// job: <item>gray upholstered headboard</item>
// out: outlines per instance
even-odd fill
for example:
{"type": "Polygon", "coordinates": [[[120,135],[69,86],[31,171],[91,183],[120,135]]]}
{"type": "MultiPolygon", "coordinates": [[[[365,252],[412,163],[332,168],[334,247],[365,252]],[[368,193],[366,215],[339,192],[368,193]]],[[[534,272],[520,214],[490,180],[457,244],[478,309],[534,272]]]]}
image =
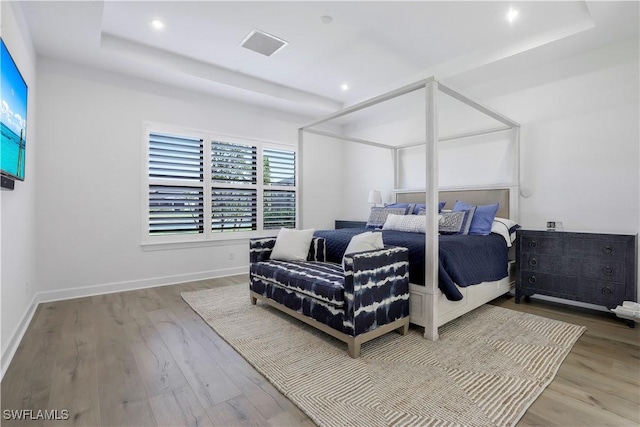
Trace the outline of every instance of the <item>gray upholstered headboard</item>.
{"type": "MultiPolygon", "coordinates": [[[[510,191],[507,187],[497,189],[481,189],[459,190],[441,190],[439,193],[439,202],[446,202],[445,209],[452,209],[456,201],[460,200],[473,205],[483,205],[492,204],[498,202],[499,208],[496,216],[506,218],[510,218],[510,191]]],[[[426,195],[424,191],[396,191],[396,202],[413,203],[424,203],[426,195]]]]}

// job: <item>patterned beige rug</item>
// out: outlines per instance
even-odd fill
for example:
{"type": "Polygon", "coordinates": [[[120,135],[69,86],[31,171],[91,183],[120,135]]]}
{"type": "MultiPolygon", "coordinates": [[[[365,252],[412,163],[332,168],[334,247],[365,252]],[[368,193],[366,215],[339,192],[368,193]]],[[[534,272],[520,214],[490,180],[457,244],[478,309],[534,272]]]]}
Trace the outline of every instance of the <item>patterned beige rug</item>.
{"type": "Polygon", "coordinates": [[[394,332],[363,344],[360,359],[351,359],[346,352],[346,345],[260,302],[255,306],[250,305],[247,286],[234,285],[182,294],[183,299],[221,336],[286,396],[320,426],[452,426],[456,425],[493,426],[513,426],[554,377],[559,367],[586,328],[493,306],[486,305],[440,328],[440,340],[433,342],[425,340],[417,328],[404,337],[394,332]]]}

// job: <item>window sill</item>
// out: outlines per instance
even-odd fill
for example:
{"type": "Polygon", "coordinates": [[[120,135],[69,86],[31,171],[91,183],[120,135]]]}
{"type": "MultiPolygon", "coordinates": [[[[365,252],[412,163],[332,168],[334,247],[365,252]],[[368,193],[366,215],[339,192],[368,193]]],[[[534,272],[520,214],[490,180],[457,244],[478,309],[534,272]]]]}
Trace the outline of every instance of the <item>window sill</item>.
{"type": "Polygon", "coordinates": [[[237,245],[247,245],[250,238],[266,237],[266,235],[261,235],[249,236],[235,236],[237,237],[227,236],[209,240],[189,241],[172,241],[164,242],[142,243],[141,246],[143,252],[149,252],[167,250],[194,249],[198,248],[237,245]]]}

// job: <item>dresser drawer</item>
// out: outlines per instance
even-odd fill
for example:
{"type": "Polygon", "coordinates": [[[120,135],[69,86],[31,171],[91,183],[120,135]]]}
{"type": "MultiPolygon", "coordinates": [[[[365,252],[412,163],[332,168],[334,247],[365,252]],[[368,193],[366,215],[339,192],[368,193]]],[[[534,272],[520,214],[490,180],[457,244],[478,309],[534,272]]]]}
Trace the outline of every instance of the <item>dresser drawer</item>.
{"type": "Polygon", "coordinates": [[[557,236],[552,233],[548,233],[545,235],[537,235],[525,234],[521,236],[519,246],[520,250],[524,252],[532,252],[540,254],[563,254],[563,248],[561,236],[557,236]]]}
{"type": "Polygon", "coordinates": [[[571,258],[561,257],[552,254],[536,253],[525,253],[520,256],[519,265],[520,270],[563,275],[577,275],[580,273],[581,265],[571,258]]]}
{"type": "Polygon", "coordinates": [[[543,273],[531,272],[521,272],[521,287],[520,292],[525,295],[530,295],[538,293],[555,297],[591,303],[606,306],[612,308],[619,304],[625,297],[625,288],[623,284],[555,275],[543,273]]]}
{"type": "Polygon", "coordinates": [[[625,264],[616,262],[589,262],[583,261],[581,264],[581,268],[580,277],[585,278],[596,279],[602,281],[623,283],[625,282],[626,274],[625,264]]]}
{"type": "Polygon", "coordinates": [[[527,234],[523,235],[521,240],[520,247],[521,251],[526,253],[530,252],[542,254],[548,254],[560,256],[567,256],[577,258],[593,258],[624,261],[627,255],[627,249],[628,243],[623,240],[616,240],[611,238],[603,237],[603,238],[584,235],[567,235],[567,233],[559,233],[549,232],[543,235],[537,234],[533,235],[527,234]]]}
{"type": "Polygon", "coordinates": [[[627,243],[624,241],[614,240],[610,238],[598,238],[580,237],[566,236],[564,240],[564,254],[568,256],[574,256],[588,258],[592,258],[624,261],[627,254],[626,251],[627,243]]]}
{"type": "Polygon", "coordinates": [[[625,263],[604,260],[562,257],[558,257],[549,254],[523,253],[520,258],[519,268],[524,271],[545,273],[591,279],[604,280],[602,281],[624,283],[626,276],[625,263]]]}

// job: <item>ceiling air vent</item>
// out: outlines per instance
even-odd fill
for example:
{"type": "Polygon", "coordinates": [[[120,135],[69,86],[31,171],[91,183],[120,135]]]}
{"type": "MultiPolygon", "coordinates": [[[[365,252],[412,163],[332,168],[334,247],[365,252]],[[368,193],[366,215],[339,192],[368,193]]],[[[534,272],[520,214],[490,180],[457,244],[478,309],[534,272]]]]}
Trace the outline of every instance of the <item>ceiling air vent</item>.
{"type": "Polygon", "coordinates": [[[270,56],[286,46],[288,42],[279,38],[259,30],[255,29],[242,41],[241,46],[250,50],[257,52],[266,56],[270,56]]]}

